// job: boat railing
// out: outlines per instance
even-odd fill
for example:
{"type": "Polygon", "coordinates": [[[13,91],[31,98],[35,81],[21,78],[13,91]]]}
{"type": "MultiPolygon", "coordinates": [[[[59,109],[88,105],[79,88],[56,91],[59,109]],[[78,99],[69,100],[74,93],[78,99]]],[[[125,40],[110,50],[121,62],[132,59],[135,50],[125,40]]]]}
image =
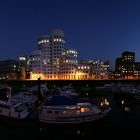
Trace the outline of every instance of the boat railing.
{"type": "Polygon", "coordinates": [[[76,116],[72,117],[62,117],[50,118],[46,118],[46,121],[51,122],[55,122],[60,123],[58,122],[68,123],[66,122],[70,123],[73,122],[71,123],[76,122],[80,122],[78,123],[83,122],[85,122],[93,120],[96,120],[101,118],[105,116],[105,114],[99,113],[100,114],[85,116],[80,116],[74,117],[76,116]]]}

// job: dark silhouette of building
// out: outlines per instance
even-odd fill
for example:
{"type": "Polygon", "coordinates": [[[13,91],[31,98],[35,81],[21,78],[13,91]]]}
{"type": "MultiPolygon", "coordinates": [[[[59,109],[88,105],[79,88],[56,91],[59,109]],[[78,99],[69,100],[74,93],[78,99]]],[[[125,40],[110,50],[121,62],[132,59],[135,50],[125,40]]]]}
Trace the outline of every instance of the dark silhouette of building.
{"type": "Polygon", "coordinates": [[[132,79],[137,78],[139,77],[140,69],[140,64],[139,62],[135,62],[135,53],[133,52],[126,51],[122,53],[122,57],[116,59],[115,68],[115,78],[118,79],[132,79]]]}
{"type": "Polygon", "coordinates": [[[17,62],[19,61],[13,60],[3,60],[5,61],[0,61],[0,79],[11,80],[16,80],[20,79],[21,75],[21,63],[17,62]]]}
{"type": "Polygon", "coordinates": [[[140,77],[140,62],[135,62],[135,69],[134,74],[135,78],[139,79],[140,77]]]}
{"type": "Polygon", "coordinates": [[[21,55],[20,57],[19,55],[18,61],[20,62],[21,66],[21,78],[22,80],[26,79],[30,79],[30,68],[29,64],[30,60],[29,56],[21,55]]]}

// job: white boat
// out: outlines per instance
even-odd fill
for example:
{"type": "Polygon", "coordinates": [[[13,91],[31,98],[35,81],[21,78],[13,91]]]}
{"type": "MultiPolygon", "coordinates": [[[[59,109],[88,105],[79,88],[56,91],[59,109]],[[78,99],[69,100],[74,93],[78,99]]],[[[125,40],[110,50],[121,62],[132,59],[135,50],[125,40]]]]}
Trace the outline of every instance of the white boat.
{"type": "Polygon", "coordinates": [[[27,108],[23,105],[25,104],[23,104],[20,102],[19,102],[15,104],[10,102],[11,103],[8,103],[0,101],[0,115],[10,117],[12,118],[23,119],[27,117],[29,113],[27,110],[27,108]]]}
{"type": "Polygon", "coordinates": [[[102,118],[107,115],[110,110],[109,106],[108,108],[107,108],[103,111],[95,105],[87,101],[74,99],[63,96],[53,96],[48,98],[47,103],[46,105],[42,106],[42,108],[39,115],[39,120],[40,122],[49,123],[55,123],[53,124],[60,123],[58,124],[80,123],[91,122],[102,118]]]}
{"type": "Polygon", "coordinates": [[[17,93],[17,94],[12,96],[11,99],[11,101],[13,101],[17,100],[23,103],[24,105],[25,103],[25,107],[26,106],[28,110],[30,110],[34,109],[36,104],[38,100],[38,96],[26,91],[24,91],[17,93]]]}
{"type": "Polygon", "coordinates": [[[58,94],[62,96],[72,97],[76,96],[80,96],[79,95],[72,86],[70,83],[68,86],[56,87],[49,93],[51,94],[58,95],[58,94]]]}
{"type": "MultiPolygon", "coordinates": [[[[40,91],[43,97],[44,96],[49,92],[49,90],[46,83],[44,84],[40,84],[40,91]]],[[[33,94],[37,95],[38,93],[38,89],[39,91],[38,87],[39,89],[38,85],[35,86],[27,88],[28,91],[33,94]]]]}
{"type": "Polygon", "coordinates": [[[7,87],[0,90],[0,115],[3,116],[14,118],[18,119],[22,119],[26,118],[29,114],[28,110],[27,109],[27,108],[24,103],[23,103],[19,100],[11,100],[11,88],[9,87],[7,87]]]}
{"type": "Polygon", "coordinates": [[[76,96],[78,96],[79,95],[72,86],[70,83],[68,86],[64,86],[61,88],[60,89],[60,95],[65,96],[71,97],[76,96]]]}

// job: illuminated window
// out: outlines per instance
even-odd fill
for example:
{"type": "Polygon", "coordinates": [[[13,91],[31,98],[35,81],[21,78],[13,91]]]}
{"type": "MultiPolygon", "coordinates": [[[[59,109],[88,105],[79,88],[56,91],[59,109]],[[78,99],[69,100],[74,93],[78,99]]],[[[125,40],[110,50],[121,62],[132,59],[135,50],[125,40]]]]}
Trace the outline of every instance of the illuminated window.
{"type": "Polygon", "coordinates": [[[26,58],[24,57],[19,57],[19,60],[26,60],[26,58]]]}
{"type": "Polygon", "coordinates": [[[63,111],[63,115],[66,115],[67,113],[67,111],[63,111]]]}
{"type": "Polygon", "coordinates": [[[88,112],[89,110],[89,108],[81,108],[81,112],[88,112]]]}

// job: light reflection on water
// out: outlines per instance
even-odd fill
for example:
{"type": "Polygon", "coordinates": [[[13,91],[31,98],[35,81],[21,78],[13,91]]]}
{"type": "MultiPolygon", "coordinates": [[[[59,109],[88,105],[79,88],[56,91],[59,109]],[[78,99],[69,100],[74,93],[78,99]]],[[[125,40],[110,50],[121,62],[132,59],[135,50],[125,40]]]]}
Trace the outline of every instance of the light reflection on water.
{"type": "Polygon", "coordinates": [[[42,138],[46,137],[49,139],[76,138],[83,137],[87,138],[90,137],[94,137],[94,139],[101,138],[105,135],[110,138],[118,137],[119,138],[123,136],[125,137],[129,137],[134,136],[132,137],[138,136],[140,129],[140,119],[139,121],[140,115],[140,103],[135,101],[133,98],[124,96],[116,96],[110,95],[112,96],[108,96],[103,96],[95,97],[95,98],[97,102],[95,103],[99,104],[104,100],[107,104],[107,100],[108,100],[111,107],[111,111],[108,116],[100,120],[90,123],[75,125],[67,126],[69,125],[54,125],[40,124],[39,122],[30,120],[22,122],[13,121],[6,119],[0,119],[0,127],[1,133],[2,135],[6,135],[8,137],[16,136],[21,137],[27,137],[31,136],[33,138],[41,137],[42,138]]]}
{"type": "MultiPolygon", "coordinates": [[[[116,97],[112,96],[107,98],[110,102],[111,107],[111,111],[108,116],[100,120],[86,124],[83,124],[75,126],[60,126],[62,127],[57,126],[51,127],[47,126],[44,128],[47,128],[47,132],[46,133],[44,132],[47,136],[47,134],[54,138],[62,137],[66,138],[67,137],[89,137],[94,136],[94,138],[102,138],[104,134],[108,137],[111,138],[112,138],[115,136],[117,131],[117,137],[135,137],[138,135],[138,131],[140,131],[140,123],[139,119],[140,115],[139,108],[140,110],[140,104],[130,97],[122,96],[116,97]]],[[[101,101],[101,99],[105,99],[107,97],[101,96],[103,97],[99,97],[99,101],[101,101]]]]}

